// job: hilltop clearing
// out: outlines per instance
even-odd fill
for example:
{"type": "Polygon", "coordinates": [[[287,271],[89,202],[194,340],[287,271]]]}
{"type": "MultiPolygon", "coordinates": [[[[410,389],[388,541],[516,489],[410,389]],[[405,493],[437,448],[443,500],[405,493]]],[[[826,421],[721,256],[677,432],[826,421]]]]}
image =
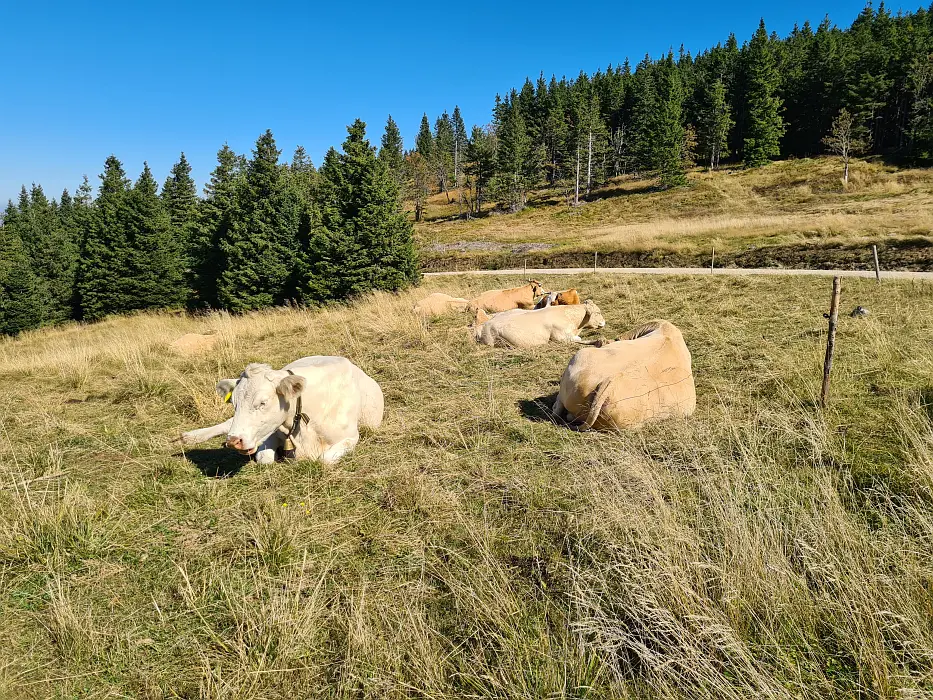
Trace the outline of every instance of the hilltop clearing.
{"type": "Polygon", "coordinates": [[[871,244],[878,244],[886,269],[933,269],[933,171],[922,169],[902,170],[868,161],[853,162],[848,187],[843,186],[838,158],[787,160],[760,169],[689,173],[689,186],[659,191],[655,181],[621,177],[594,191],[591,200],[574,209],[556,189],[533,192],[526,209],[513,215],[487,210],[482,217],[466,220],[458,219],[456,196],[449,206],[443,193],[432,198],[424,222],[415,227],[425,270],[521,268],[524,260],[529,267],[571,267],[592,265],[593,251],[598,251],[606,267],[647,266],[709,266],[712,247],[723,266],[754,267],[768,266],[867,269],[871,264],[871,244]]]}

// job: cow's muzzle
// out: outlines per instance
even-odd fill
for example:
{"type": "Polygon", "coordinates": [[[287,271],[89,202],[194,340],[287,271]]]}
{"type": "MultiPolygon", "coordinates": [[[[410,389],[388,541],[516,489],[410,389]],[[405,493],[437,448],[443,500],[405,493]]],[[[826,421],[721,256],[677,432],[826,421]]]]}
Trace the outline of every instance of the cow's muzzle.
{"type": "Polygon", "coordinates": [[[251,455],[256,452],[256,448],[246,448],[242,438],[233,436],[228,436],[226,443],[227,446],[236,450],[240,453],[246,455],[251,455]]]}

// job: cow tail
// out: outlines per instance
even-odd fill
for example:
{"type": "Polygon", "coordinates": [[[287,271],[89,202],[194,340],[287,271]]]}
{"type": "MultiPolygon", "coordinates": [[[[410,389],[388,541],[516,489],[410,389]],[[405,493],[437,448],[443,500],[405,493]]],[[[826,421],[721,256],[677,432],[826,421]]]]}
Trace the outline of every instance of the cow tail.
{"type": "Polygon", "coordinates": [[[601,381],[595,392],[588,412],[584,421],[580,424],[575,426],[571,426],[574,430],[581,431],[590,430],[593,426],[598,418],[605,403],[609,397],[609,390],[616,377],[610,377],[601,381]]]}

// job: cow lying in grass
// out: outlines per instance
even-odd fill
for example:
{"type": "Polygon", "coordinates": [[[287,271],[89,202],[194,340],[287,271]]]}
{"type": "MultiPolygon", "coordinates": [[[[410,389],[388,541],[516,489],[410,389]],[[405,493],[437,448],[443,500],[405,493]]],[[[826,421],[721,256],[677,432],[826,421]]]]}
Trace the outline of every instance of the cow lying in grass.
{"type": "Polygon", "coordinates": [[[605,326],[605,321],[598,307],[589,299],[582,304],[566,306],[555,306],[534,310],[516,309],[488,316],[481,310],[477,311],[474,337],[476,341],[491,346],[495,345],[522,348],[544,345],[550,341],[583,343],[578,333],[584,329],[597,329],[605,326]]]}
{"type": "Polygon", "coordinates": [[[269,365],[254,363],[247,366],[239,379],[224,379],[216,384],[217,393],[233,404],[235,416],[217,425],[184,433],[181,439],[184,445],[193,445],[226,434],[226,444],[243,454],[255,455],[258,463],[272,463],[279,451],[294,452],[294,458],[333,463],[354,448],[360,437],[359,428],[377,429],[382,421],[384,406],[383,394],[378,384],[350,361],[341,357],[315,356],[300,359],[279,370],[273,370],[269,365]]]}
{"type": "Polygon", "coordinates": [[[544,293],[541,283],[536,280],[531,280],[526,284],[520,287],[501,290],[490,290],[483,293],[469,302],[469,309],[473,311],[482,310],[489,313],[493,313],[516,309],[531,309],[535,304],[535,298],[544,293]]]}
{"type": "Polygon", "coordinates": [[[673,417],[689,417],[696,409],[696,395],[691,366],[691,355],[678,328],[666,320],[655,320],[628,332],[617,341],[598,347],[583,348],[576,353],[561,377],[558,396],[553,407],[554,416],[576,422],[575,429],[610,429],[635,427],[647,421],[673,417]]]}
{"type": "Polygon", "coordinates": [[[546,308],[553,305],[577,305],[582,303],[576,288],[572,288],[561,291],[553,291],[546,294],[542,297],[534,307],[536,309],[546,308]]]}
{"type": "Polygon", "coordinates": [[[442,293],[434,293],[416,303],[413,308],[413,312],[420,315],[428,317],[434,317],[457,311],[462,312],[467,308],[469,301],[464,298],[455,297],[442,293]]]}

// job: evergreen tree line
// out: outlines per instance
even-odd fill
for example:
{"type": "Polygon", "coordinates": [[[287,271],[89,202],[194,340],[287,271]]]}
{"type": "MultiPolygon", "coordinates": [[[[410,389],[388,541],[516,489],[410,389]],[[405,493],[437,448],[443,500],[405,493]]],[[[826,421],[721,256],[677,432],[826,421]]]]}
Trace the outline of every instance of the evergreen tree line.
{"type": "Polygon", "coordinates": [[[160,190],[147,164],[133,183],[115,155],[107,158],[96,198],[87,177],[73,196],[65,189],[59,200],[49,199],[38,184],[22,189],[17,203],[8,202],[0,228],[0,333],[9,334],[70,319],[97,320],[109,314],[161,308],[221,309],[242,312],[288,302],[313,303],[342,299],[374,289],[397,290],[416,282],[418,269],[411,224],[400,203],[399,184],[366,138],[364,123],[358,120],[350,126],[341,153],[331,148],[318,171],[300,146],[289,163],[283,165],[271,131],[260,135],[249,159],[224,145],[217,154],[217,163],[200,199],[183,152],[160,190]]]}
{"type": "Polygon", "coordinates": [[[390,117],[380,155],[414,204],[416,221],[421,218],[427,196],[444,191],[450,203],[456,198],[464,215],[481,211],[483,201],[492,200],[513,211],[524,207],[529,189],[546,185],[560,188],[570,204],[580,203],[599,182],[627,173],[656,175],[663,187],[683,184],[685,169],[700,164],[713,170],[727,159],[755,168],[777,157],[807,157],[826,152],[827,137],[840,123],[852,127],[845,141],[860,145],[864,152],[922,164],[933,159],[933,9],[893,15],[881,4],[877,10],[868,4],[849,28],[842,31],[826,19],[814,30],[807,22],[784,38],[768,33],[763,20],[750,40],[740,46],[734,36],[695,57],[682,49],[653,61],[648,55],[632,69],[628,61],[590,76],[582,72],[574,80],[540,77],[495,99],[491,124],[466,131],[458,108],[437,118],[432,127],[425,114],[412,150],[404,153],[397,127],[390,117]]]}

